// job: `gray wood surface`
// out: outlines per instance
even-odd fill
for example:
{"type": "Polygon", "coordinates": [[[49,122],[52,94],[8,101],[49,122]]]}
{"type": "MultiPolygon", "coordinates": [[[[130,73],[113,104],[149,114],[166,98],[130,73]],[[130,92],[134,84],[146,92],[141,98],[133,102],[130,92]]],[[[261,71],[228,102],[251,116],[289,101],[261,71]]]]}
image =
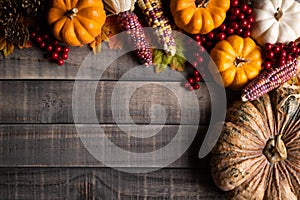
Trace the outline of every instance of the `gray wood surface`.
{"type": "Polygon", "coordinates": [[[13,169],[0,169],[0,199],[12,200],[17,199],[29,200],[36,199],[46,199],[57,200],[61,199],[84,200],[96,199],[99,200],[114,199],[123,200],[141,199],[162,200],[200,200],[205,199],[218,200],[225,199],[225,193],[216,188],[207,170],[195,169],[164,169],[154,172],[143,174],[130,174],[118,171],[108,168],[17,168],[13,169]]]}
{"type": "MultiPolygon", "coordinates": [[[[72,102],[72,96],[74,81],[11,81],[0,81],[0,123],[73,123],[72,102]]],[[[166,124],[180,124],[181,118],[191,118],[195,108],[195,101],[186,101],[185,104],[188,109],[184,116],[181,116],[180,109],[176,95],[165,87],[176,88],[181,88],[181,82],[160,82],[156,83],[150,82],[136,82],[124,81],[121,86],[123,94],[120,94],[120,98],[116,101],[114,105],[111,104],[111,97],[116,81],[99,81],[95,96],[95,107],[99,123],[114,123],[111,106],[121,109],[126,109],[121,96],[133,88],[138,88],[131,97],[130,106],[130,113],[133,120],[137,123],[149,123],[151,117],[156,118],[160,118],[160,113],[151,113],[149,110],[151,105],[158,104],[164,106],[168,115],[166,124]]],[[[209,119],[210,101],[209,94],[205,85],[206,84],[202,84],[202,89],[196,92],[198,99],[200,118],[200,123],[203,124],[207,123],[209,119]]],[[[91,88],[94,81],[90,81],[82,86],[85,91],[91,88]]],[[[189,92],[182,88],[177,94],[184,97],[189,92]]],[[[94,123],[88,121],[79,121],[79,123],[94,123]]],[[[125,117],[122,123],[128,123],[125,117]]],[[[187,121],[182,124],[188,124],[191,122],[187,121]]]]}
{"type": "MultiPolygon", "coordinates": [[[[71,48],[70,57],[64,66],[59,67],[43,58],[44,52],[34,47],[29,49],[15,50],[13,54],[4,59],[0,57],[0,199],[6,200],[19,199],[47,199],[51,200],[60,199],[83,200],[117,199],[121,200],[138,199],[165,199],[192,200],[199,199],[212,200],[225,198],[225,193],[217,189],[212,180],[209,167],[209,156],[203,159],[198,159],[198,153],[208,125],[210,116],[210,94],[205,84],[201,82],[201,89],[195,92],[199,106],[197,109],[193,101],[186,101],[187,108],[199,110],[200,118],[198,133],[193,143],[181,157],[167,167],[151,173],[131,174],[118,171],[107,167],[93,157],[83,145],[75,128],[72,111],[72,94],[75,79],[85,83],[98,84],[95,107],[100,126],[104,129],[107,137],[119,147],[132,152],[149,152],[160,148],[168,144],[173,138],[180,124],[185,126],[194,127],[199,125],[186,121],[181,122],[180,107],[176,95],[161,85],[173,88],[180,88],[185,74],[169,70],[161,74],[155,74],[153,68],[138,68],[124,78],[126,73],[138,64],[131,54],[120,57],[109,66],[103,74],[100,81],[93,73],[102,63],[98,60],[89,62],[90,69],[77,77],[77,73],[90,51],[87,47],[77,48],[71,48]],[[124,94],[132,88],[137,88],[130,100],[130,115],[134,122],[140,124],[148,124],[153,119],[160,118],[159,113],[150,113],[151,105],[160,104],[167,110],[167,121],[162,123],[158,122],[150,126],[154,128],[163,123],[164,127],[156,136],[144,139],[131,137],[122,132],[119,127],[125,126],[129,127],[135,125],[130,121],[125,121],[121,124],[116,124],[112,115],[111,106],[117,106],[122,110],[122,96],[115,105],[111,105],[111,95],[117,82],[122,84],[124,94]]],[[[88,134],[91,139],[99,137],[98,130],[94,122],[82,121],[80,126],[88,126],[93,131],[88,134]]],[[[101,53],[108,58],[118,56],[118,52],[109,50],[105,44],[101,53]]],[[[178,90],[180,96],[185,97],[187,91],[178,90]]],[[[185,117],[193,117],[191,109],[185,117]]],[[[156,167],[155,163],[148,167],[156,167]]]]}
{"type": "MultiPolygon", "coordinates": [[[[7,167],[14,166],[18,167],[31,166],[64,167],[106,167],[102,163],[92,156],[83,144],[78,133],[74,125],[31,125],[0,125],[0,167],[7,167]]],[[[88,126],[91,131],[88,137],[92,140],[96,140],[100,137],[107,137],[117,146],[128,151],[141,153],[146,152],[152,152],[163,147],[171,142],[173,138],[177,133],[179,125],[165,125],[161,131],[154,136],[149,138],[141,138],[131,137],[119,128],[132,126],[130,125],[101,125],[101,129],[105,131],[105,136],[99,134],[99,128],[95,125],[79,125],[82,126],[88,126]]],[[[198,134],[190,148],[177,160],[168,167],[177,168],[199,168],[206,169],[209,167],[208,162],[208,158],[200,160],[196,156],[206,132],[206,126],[199,127],[195,126],[193,128],[198,129],[198,134]]],[[[117,163],[114,167],[126,167],[116,158],[110,158],[117,163]]],[[[159,167],[154,162],[150,167],[159,167]]]]}

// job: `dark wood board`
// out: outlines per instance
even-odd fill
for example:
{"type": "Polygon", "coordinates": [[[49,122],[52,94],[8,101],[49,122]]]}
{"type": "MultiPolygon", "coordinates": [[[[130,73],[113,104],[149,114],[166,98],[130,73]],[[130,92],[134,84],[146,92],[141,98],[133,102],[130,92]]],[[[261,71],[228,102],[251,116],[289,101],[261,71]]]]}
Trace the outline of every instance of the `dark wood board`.
{"type": "Polygon", "coordinates": [[[38,199],[45,199],[58,200],[62,199],[83,200],[125,200],[140,199],[163,200],[219,200],[225,199],[225,193],[216,188],[210,176],[209,171],[198,169],[168,169],[168,168],[153,172],[138,174],[130,174],[118,171],[108,168],[18,168],[12,169],[2,168],[0,171],[0,199],[10,200],[17,199],[27,200],[38,199]]]}

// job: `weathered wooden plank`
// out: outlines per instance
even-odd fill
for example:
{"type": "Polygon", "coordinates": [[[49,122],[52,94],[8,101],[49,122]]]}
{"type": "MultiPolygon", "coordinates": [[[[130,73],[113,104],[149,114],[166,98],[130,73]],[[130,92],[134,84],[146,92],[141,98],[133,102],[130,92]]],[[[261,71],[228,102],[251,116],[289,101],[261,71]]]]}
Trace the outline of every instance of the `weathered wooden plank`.
{"type": "MultiPolygon", "coordinates": [[[[81,138],[83,136],[78,133],[74,125],[0,125],[0,167],[14,167],[21,166],[32,167],[36,166],[67,167],[106,167],[103,163],[95,158],[83,144],[81,138]]],[[[133,137],[123,132],[124,128],[132,128],[131,134],[135,131],[133,125],[101,125],[100,127],[106,135],[100,134],[98,125],[78,125],[82,127],[88,127],[89,131],[88,139],[92,141],[96,141],[103,137],[107,137],[111,141],[118,147],[129,152],[143,153],[152,152],[167,146],[178,132],[179,125],[166,125],[152,137],[144,138],[133,137]]],[[[207,130],[207,126],[184,126],[182,127],[198,130],[195,138],[186,135],[185,141],[190,137],[193,142],[186,152],[182,152],[183,155],[179,156],[176,161],[165,167],[180,168],[209,168],[209,158],[199,159],[198,156],[199,149],[207,130]]],[[[110,167],[135,167],[135,161],[129,166],[118,157],[112,155],[110,159],[115,163],[110,167]]],[[[147,167],[152,168],[161,166],[161,160],[158,160],[147,167]]],[[[99,144],[99,148],[110,148],[106,145],[103,145],[99,144]]],[[[170,151],[166,156],[171,157],[174,152],[170,151]]],[[[153,130],[159,126],[152,125],[153,130]]]]}
{"type": "Polygon", "coordinates": [[[225,198],[225,194],[215,187],[208,170],[194,169],[165,169],[145,174],[130,174],[121,172],[108,168],[28,168],[15,168],[13,169],[2,169],[0,172],[0,199],[12,200],[23,199],[21,200],[41,199],[39,200],[48,199],[54,200],[63,199],[72,199],[76,200],[91,199],[110,199],[114,200],[145,199],[176,200],[174,199],[186,200],[190,199],[195,200],[199,199],[204,200],[216,200],[225,198]]]}
{"type": "Polygon", "coordinates": [[[183,75],[187,73],[181,73],[168,69],[164,73],[156,74],[153,67],[146,68],[138,63],[131,53],[129,53],[122,55],[121,51],[109,49],[106,43],[103,43],[103,47],[101,53],[97,55],[94,55],[87,46],[81,48],[77,47],[72,47],[69,54],[69,59],[66,61],[64,66],[60,67],[44,58],[43,51],[35,47],[21,50],[17,49],[9,56],[0,60],[0,64],[1,68],[0,73],[0,79],[56,79],[71,80],[78,79],[99,80],[94,77],[95,73],[99,72],[99,68],[104,68],[104,66],[108,66],[103,74],[102,79],[109,80],[118,80],[126,73],[136,67],[141,66],[127,75],[127,80],[157,80],[166,79],[169,81],[178,81],[183,80],[182,74],[183,75]],[[78,69],[83,66],[87,66],[87,70],[83,73],[77,76],[78,69]],[[110,64],[102,58],[112,59],[117,58],[110,64]],[[88,54],[92,57],[87,58],[88,54]]]}
{"type": "MultiPolygon", "coordinates": [[[[149,123],[152,119],[154,123],[165,125],[161,110],[156,110],[150,107],[156,104],[162,105],[165,109],[167,117],[166,124],[193,124],[198,119],[196,115],[200,115],[199,120],[200,124],[209,122],[210,108],[210,98],[207,88],[203,82],[201,89],[195,92],[195,98],[189,97],[192,93],[181,87],[181,83],[177,82],[140,82],[90,81],[80,81],[78,87],[82,92],[80,98],[87,98],[90,100],[95,100],[95,106],[97,118],[99,123],[115,123],[116,121],[113,115],[112,108],[116,108],[118,112],[116,116],[120,119],[118,123],[149,123]],[[115,100],[112,104],[112,94],[116,88],[118,82],[119,92],[115,92],[115,100]],[[132,91],[134,91],[131,96],[127,105],[124,99],[132,91]],[[97,86],[96,95],[90,92],[95,85],[97,86]],[[129,105],[129,111],[126,106],[129,105]]],[[[0,81],[0,123],[73,123],[72,100],[74,81],[0,81]]],[[[78,107],[83,110],[80,114],[83,119],[77,120],[78,123],[95,123],[87,112],[90,102],[78,107]]]]}

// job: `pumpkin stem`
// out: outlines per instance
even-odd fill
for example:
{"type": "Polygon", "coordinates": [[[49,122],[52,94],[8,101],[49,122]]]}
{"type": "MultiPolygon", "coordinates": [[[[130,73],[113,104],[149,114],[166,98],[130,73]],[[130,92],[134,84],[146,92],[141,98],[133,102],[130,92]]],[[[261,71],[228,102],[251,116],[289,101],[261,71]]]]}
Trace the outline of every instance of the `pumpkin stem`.
{"type": "Polygon", "coordinates": [[[278,21],[282,18],[283,14],[283,13],[282,9],[278,8],[277,7],[277,11],[274,15],[275,19],[278,21]]]}
{"type": "Polygon", "coordinates": [[[234,60],[234,65],[237,67],[239,67],[245,63],[249,61],[244,59],[245,58],[240,57],[236,57],[235,62],[234,60]]]}
{"type": "Polygon", "coordinates": [[[66,14],[66,16],[72,19],[75,17],[76,17],[77,13],[78,13],[78,9],[76,8],[72,8],[72,9],[67,11],[66,14]]]}
{"type": "Polygon", "coordinates": [[[197,8],[202,8],[200,7],[206,8],[210,0],[196,0],[195,3],[197,8]]]}
{"type": "Polygon", "coordinates": [[[287,157],[287,151],[284,143],[282,139],[281,140],[282,135],[280,134],[278,135],[276,135],[275,138],[271,138],[267,143],[263,151],[264,154],[270,163],[275,163],[279,161],[285,160],[287,157]]]}

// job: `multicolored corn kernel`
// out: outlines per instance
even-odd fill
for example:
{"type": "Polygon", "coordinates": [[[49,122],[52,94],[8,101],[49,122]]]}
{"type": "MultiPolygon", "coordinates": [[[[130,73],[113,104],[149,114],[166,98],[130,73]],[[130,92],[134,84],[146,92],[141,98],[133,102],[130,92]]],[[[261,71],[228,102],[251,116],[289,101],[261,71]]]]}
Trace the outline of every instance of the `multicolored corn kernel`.
{"type": "Polygon", "coordinates": [[[278,87],[289,80],[296,75],[297,71],[297,60],[295,59],[285,65],[284,65],[274,68],[272,68],[263,72],[254,80],[246,86],[243,90],[242,97],[242,101],[251,101],[256,99],[265,94],[278,87]]]}
{"type": "Polygon", "coordinates": [[[150,45],[147,40],[146,37],[145,33],[135,13],[129,10],[130,11],[125,11],[118,14],[118,18],[124,31],[127,31],[129,37],[128,38],[129,45],[132,45],[132,48],[136,49],[135,53],[140,62],[146,65],[151,65],[152,63],[152,53],[150,47],[150,45]]]}
{"type": "Polygon", "coordinates": [[[140,8],[145,16],[149,26],[153,27],[160,43],[167,54],[174,56],[176,52],[176,46],[171,26],[170,25],[168,18],[164,15],[164,13],[162,5],[161,0],[137,0],[138,4],[140,8]]]}

